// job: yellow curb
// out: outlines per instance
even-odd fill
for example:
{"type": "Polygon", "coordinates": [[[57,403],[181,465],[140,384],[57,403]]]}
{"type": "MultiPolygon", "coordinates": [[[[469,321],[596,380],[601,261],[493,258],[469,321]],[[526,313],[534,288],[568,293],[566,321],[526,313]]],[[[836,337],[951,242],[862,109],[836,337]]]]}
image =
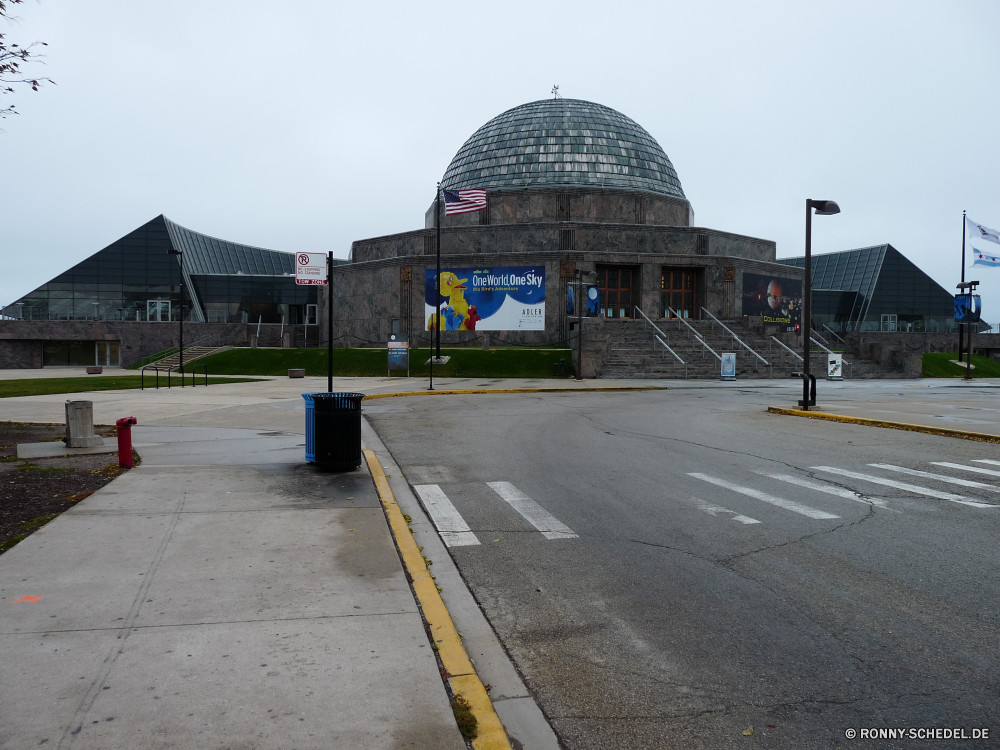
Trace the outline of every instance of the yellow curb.
{"type": "Polygon", "coordinates": [[[478,736],[471,742],[476,750],[512,750],[505,730],[472,663],[411,532],[374,452],[366,449],[364,453],[398,549],[410,578],[420,606],[454,693],[465,698],[478,722],[478,736]]]}
{"type": "Polygon", "coordinates": [[[402,392],[374,394],[366,394],[362,400],[369,400],[393,397],[424,396],[465,394],[538,393],[596,392],[617,392],[638,391],[669,390],[664,386],[640,386],[638,387],[593,387],[587,388],[583,387],[567,388],[523,388],[501,389],[466,389],[402,392]]]}
{"type": "Polygon", "coordinates": [[[768,412],[773,413],[868,426],[896,429],[991,443],[1000,443],[1000,435],[945,428],[934,427],[910,423],[879,420],[797,409],[792,409],[774,406],[769,406],[768,412]]]}

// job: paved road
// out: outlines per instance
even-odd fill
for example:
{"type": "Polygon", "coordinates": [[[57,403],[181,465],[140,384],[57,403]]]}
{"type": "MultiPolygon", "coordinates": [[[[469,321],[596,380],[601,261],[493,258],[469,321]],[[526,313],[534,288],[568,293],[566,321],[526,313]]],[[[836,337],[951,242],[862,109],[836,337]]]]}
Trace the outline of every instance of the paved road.
{"type": "Polygon", "coordinates": [[[993,747],[1000,732],[998,561],[996,541],[1000,527],[1000,451],[993,445],[912,433],[764,414],[776,394],[763,385],[647,393],[474,396],[392,399],[366,404],[366,413],[442,532],[456,563],[567,748],[916,747],[924,742],[845,740],[846,729],[990,727],[991,742],[962,741],[962,748],[993,747]]]}

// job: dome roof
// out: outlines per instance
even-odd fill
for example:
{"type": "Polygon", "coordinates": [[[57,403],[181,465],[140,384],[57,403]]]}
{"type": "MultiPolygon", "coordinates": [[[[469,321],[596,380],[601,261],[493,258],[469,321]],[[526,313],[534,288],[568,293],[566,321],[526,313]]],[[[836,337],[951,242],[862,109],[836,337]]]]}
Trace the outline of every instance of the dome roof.
{"type": "Polygon", "coordinates": [[[448,189],[472,188],[503,189],[562,187],[582,187],[639,190],[686,200],[674,167],[658,143],[636,122],[609,107],[581,100],[565,99],[548,99],[517,106],[492,119],[473,134],[452,159],[441,184],[448,189]]]}

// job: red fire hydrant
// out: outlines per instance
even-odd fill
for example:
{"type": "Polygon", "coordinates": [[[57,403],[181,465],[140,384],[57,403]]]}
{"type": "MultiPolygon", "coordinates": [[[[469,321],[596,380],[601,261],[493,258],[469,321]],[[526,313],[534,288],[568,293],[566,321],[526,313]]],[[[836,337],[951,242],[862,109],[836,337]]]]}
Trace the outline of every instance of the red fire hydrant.
{"type": "Polygon", "coordinates": [[[127,417],[116,420],[116,425],[118,444],[119,467],[132,468],[133,464],[131,432],[131,426],[138,423],[136,417],[127,417]]]}

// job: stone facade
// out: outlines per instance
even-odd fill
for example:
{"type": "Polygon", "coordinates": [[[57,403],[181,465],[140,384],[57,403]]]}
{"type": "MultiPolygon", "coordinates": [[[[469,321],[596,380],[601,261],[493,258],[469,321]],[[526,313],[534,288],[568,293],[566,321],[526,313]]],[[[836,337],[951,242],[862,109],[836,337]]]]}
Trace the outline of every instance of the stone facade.
{"type": "MultiPolygon", "coordinates": [[[[640,191],[601,189],[565,189],[550,189],[490,190],[487,195],[487,209],[480,212],[445,216],[442,198],[441,213],[441,227],[567,222],[679,226],[690,226],[693,222],[693,212],[688,201],[640,191]]],[[[433,201],[425,214],[425,228],[435,228],[435,205],[433,201]]]]}
{"type": "MultiPolygon", "coordinates": [[[[660,284],[663,268],[690,268],[696,272],[698,303],[720,318],[740,318],[743,272],[801,278],[802,270],[775,263],[775,242],[703,228],[626,223],[547,222],[543,220],[535,223],[441,226],[442,267],[544,265],[546,269],[546,331],[489,332],[492,342],[530,345],[563,344],[570,338],[566,308],[571,269],[579,268],[585,273],[604,265],[628,266],[634,270],[635,303],[651,318],[661,318],[660,284]]],[[[334,269],[334,346],[382,345],[389,337],[394,319],[415,344],[430,337],[424,319],[424,271],[435,268],[436,229],[427,229],[353,242],[350,263],[334,269]]],[[[442,331],[442,342],[452,345],[480,340],[482,332],[442,331]]],[[[654,196],[665,205],[684,203],[654,196]]],[[[321,315],[326,315],[327,301],[321,301],[321,315]]],[[[623,199],[634,201],[635,196],[626,192],[623,199]]]]}

